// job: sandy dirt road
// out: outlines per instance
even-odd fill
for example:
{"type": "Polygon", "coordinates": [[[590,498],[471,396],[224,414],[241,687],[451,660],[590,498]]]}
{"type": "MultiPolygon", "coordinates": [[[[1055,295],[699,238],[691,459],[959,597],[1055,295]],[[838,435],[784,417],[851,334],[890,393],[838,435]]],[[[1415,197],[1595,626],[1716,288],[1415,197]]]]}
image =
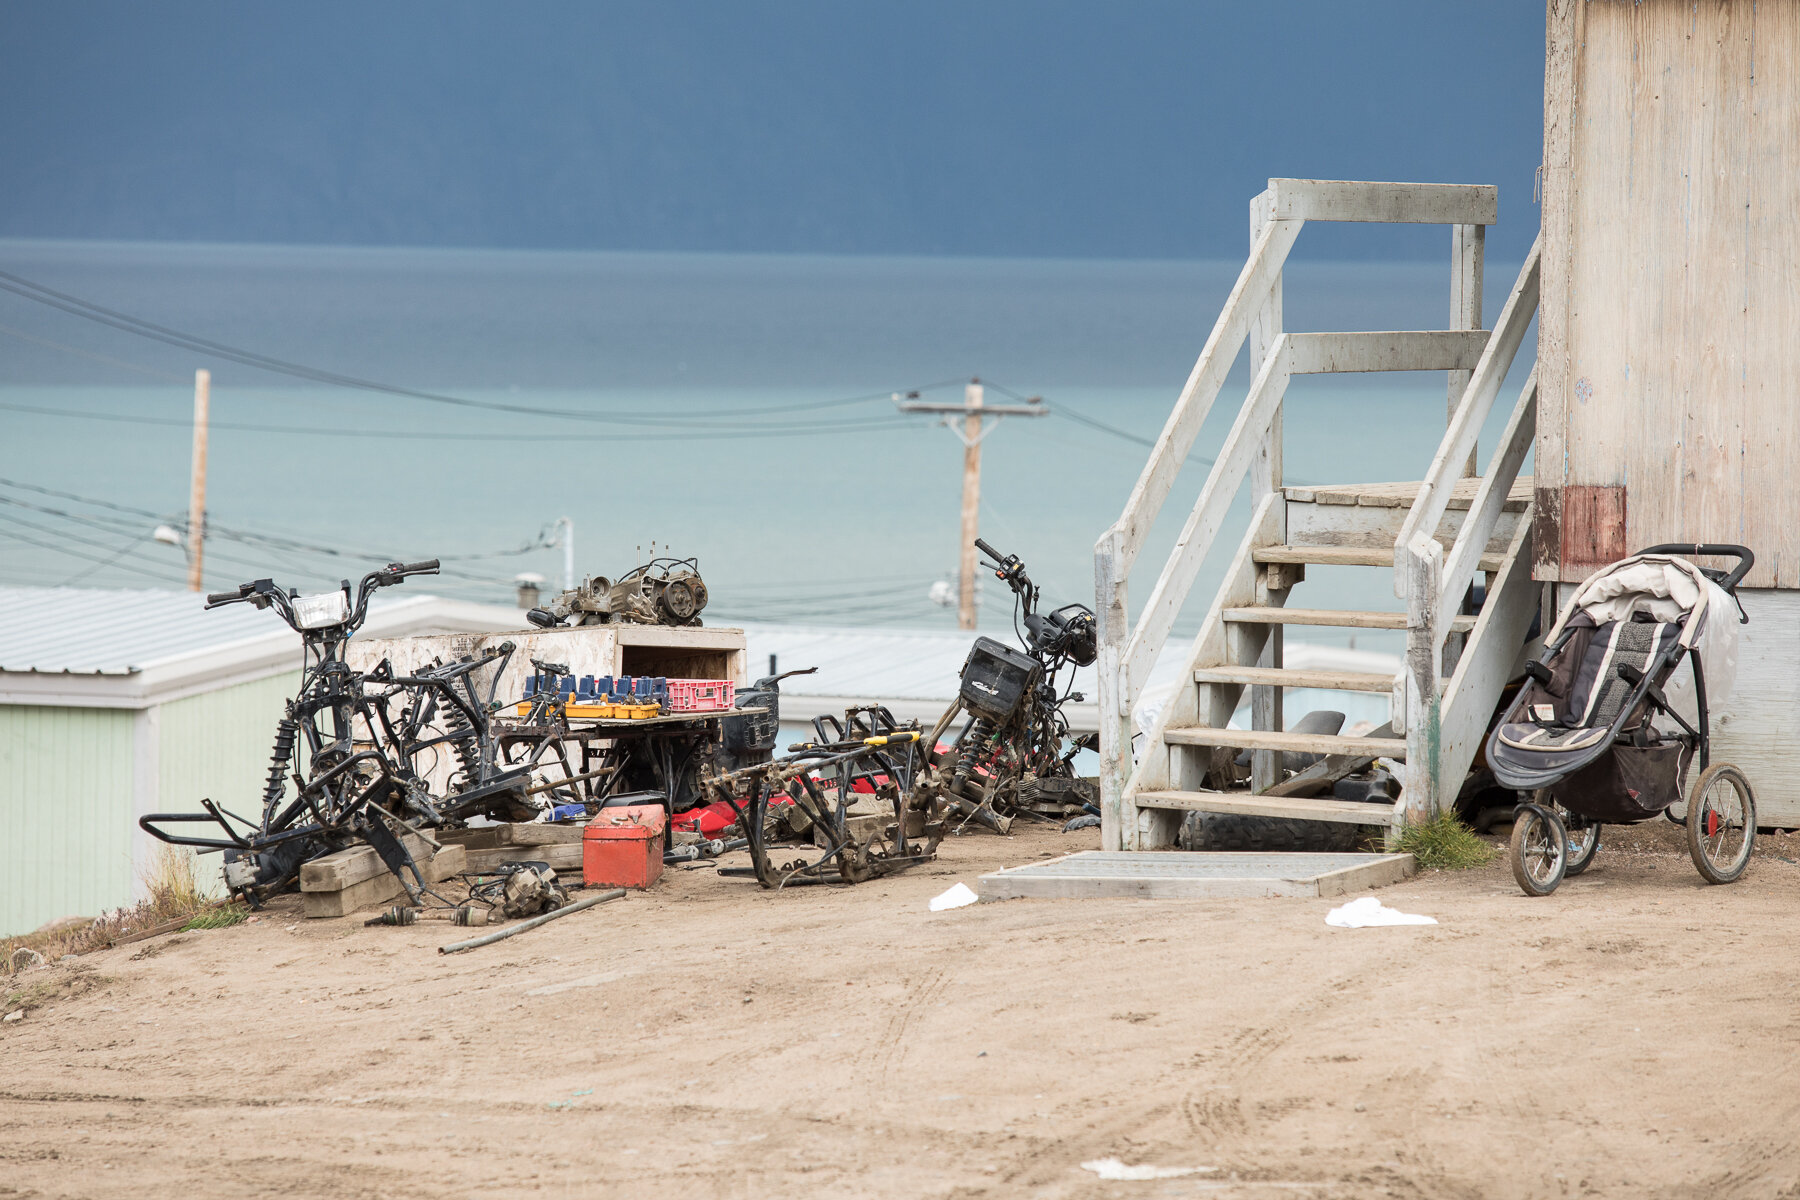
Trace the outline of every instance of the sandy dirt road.
{"type": "Polygon", "coordinates": [[[854,889],[803,888],[775,896],[707,871],[672,872],[663,886],[470,954],[440,957],[444,925],[365,930],[358,921],[300,922],[289,909],[256,924],[126,946],[14,981],[41,993],[24,1020],[0,1026],[0,1197],[682,1197],[843,1196],[1800,1197],[1800,862],[1800,852],[1772,838],[1740,885],[1706,888],[1683,856],[1603,850],[1593,870],[1544,901],[1519,895],[1504,867],[1419,878],[1380,892],[1385,903],[1439,917],[1439,927],[1343,931],[1323,925],[1329,901],[1015,901],[929,915],[926,898],[984,870],[1091,843],[1093,834],[957,839],[931,869],[854,889]],[[1077,1164],[1102,1157],[1210,1171],[1151,1182],[1102,1182],[1077,1164]]]}

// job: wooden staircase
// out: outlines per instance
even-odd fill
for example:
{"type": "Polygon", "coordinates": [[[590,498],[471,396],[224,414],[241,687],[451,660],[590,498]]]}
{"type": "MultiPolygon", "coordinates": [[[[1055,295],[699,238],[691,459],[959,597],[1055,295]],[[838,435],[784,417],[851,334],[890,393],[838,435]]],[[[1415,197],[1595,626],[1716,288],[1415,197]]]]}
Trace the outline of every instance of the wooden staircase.
{"type": "Polygon", "coordinates": [[[1530,575],[1531,479],[1517,474],[1534,433],[1535,373],[1524,389],[1484,477],[1465,477],[1475,460],[1476,440],[1536,308],[1537,254],[1535,247],[1493,332],[1479,328],[1483,230],[1494,219],[1494,190],[1487,187],[1273,180],[1252,205],[1252,253],[1122,515],[1096,546],[1104,847],[1148,850],[1173,843],[1183,814],[1195,811],[1386,826],[1431,813],[1459,787],[1538,605],[1530,575]],[[1281,330],[1281,264],[1305,220],[1423,221],[1452,225],[1452,329],[1433,331],[1292,333],[1281,330]],[[1421,482],[1299,487],[1281,483],[1282,395],[1293,374],[1439,369],[1450,372],[1448,429],[1421,482]],[[1134,624],[1129,619],[1127,583],[1138,550],[1239,347],[1248,340],[1255,379],[1172,552],[1134,624]],[[1132,707],[1236,494],[1247,482],[1254,507],[1252,519],[1189,652],[1183,682],[1132,751],[1132,707]],[[1397,676],[1284,668],[1283,635],[1292,626],[1406,631],[1406,667],[1397,676]],[[1383,805],[1285,793],[1284,753],[1330,755],[1340,762],[1384,757],[1404,764],[1401,802],[1383,805]],[[1391,695],[1392,728],[1355,736],[1296,733],[1282,729],[1282,691],[1298,687],[1391,695]],[[1388,612],[1335,608],[1306,590],[1307,567],[1376,569],[1392,576],[1401,605],[1388,612]],[[1478,611],[1464,612],[1464,599],[1477,572],[1487,577],[1486,598],[1478,611]],[[1228,727],[1248,690],[1251,728],[1228,727]],[[1233,762],[1244,749],[1252,752],[1247,785],[1233,762]]]}

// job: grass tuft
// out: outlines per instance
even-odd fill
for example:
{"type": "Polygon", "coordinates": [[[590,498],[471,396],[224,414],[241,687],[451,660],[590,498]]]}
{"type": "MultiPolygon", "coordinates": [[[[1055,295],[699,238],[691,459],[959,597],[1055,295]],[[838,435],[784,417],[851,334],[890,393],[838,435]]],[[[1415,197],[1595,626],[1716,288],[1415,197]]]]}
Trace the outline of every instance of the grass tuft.
{"type": "Polygon", "coordinates": [[[248,914],[242,907],[212,898],[195,877],[193,855],[179,848],[163,845],[144,880],[146,899],[89,921],[66,922],[34,933],[0,939],[0,979],[37,967],[56,965],[66,954],[82,954],[110,946],[124,938],[168,925],[168,932],[191,928],[217,928],[241,922],[248,914]]]}
{"type": "Polygon", "coordinates": [[[249,909],[242,905],[233,904],[225,907],[212,909],[198,914],[181,927],[182,932],[230,927],[243,922],[249,915],[249,909]]]}
{"type": "Polygon", "coordinates": [[[1460,870],[1484,866],[1493,860],[1496,850],[1447,810],[1428,822],[1406,824],[1401,831],[1398,843],[1398,851],[1413,854],[1422,868],[1460,870]]]}

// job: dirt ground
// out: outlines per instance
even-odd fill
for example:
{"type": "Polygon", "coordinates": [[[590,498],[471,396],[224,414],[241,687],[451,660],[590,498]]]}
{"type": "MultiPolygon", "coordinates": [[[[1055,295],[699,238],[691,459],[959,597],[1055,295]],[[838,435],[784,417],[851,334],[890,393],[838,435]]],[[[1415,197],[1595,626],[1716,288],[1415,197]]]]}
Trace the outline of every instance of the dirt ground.
{"type": "Polygon", "coordinates": [[[1428,874],[1379,892],[1384,903],[1438,917],[1438,927],[1337,930],[1323,924],[1330,901],[1016,901],[928,914],[927,898],[986,870],[1096,843],[1094,832],[956,839],[936,865],[885,883],[769,894],[706,870],[672,870],[661,886],[467,955],[439,956],[446,925],[365,929],[359,920],[300,922],[289,904],[257,923],[126,946],[13,980],[33,993],[25,1019],[0,1026],[0,1197],[713,1197],[1310,1196],[1325,1197],[1800,1197],[1800,838],[1769,839],[1739,885],[1705,887],[1669,828],[1605,841],[1595,867],[1546,900],[1519,895],[1503,862],[1470,873],[1428,874]],[[1078,1164],[1107,1157],[1204,1172],[1147,1182],[1103,1182],[1078,1164]]]}

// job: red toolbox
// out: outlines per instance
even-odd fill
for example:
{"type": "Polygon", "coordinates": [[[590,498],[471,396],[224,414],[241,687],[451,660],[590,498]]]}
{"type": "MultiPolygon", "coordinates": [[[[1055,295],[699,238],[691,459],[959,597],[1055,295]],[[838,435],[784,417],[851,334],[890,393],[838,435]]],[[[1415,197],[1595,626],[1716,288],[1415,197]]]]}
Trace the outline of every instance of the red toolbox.
{"type": "Polygon", "coordinates": [[[623,887],[647,889],[657,881],[662,873],[667,814],[661,805],[638,805],[603,810],[584,829],[582,845],[583,881],[587,887],[623,887]]]}

